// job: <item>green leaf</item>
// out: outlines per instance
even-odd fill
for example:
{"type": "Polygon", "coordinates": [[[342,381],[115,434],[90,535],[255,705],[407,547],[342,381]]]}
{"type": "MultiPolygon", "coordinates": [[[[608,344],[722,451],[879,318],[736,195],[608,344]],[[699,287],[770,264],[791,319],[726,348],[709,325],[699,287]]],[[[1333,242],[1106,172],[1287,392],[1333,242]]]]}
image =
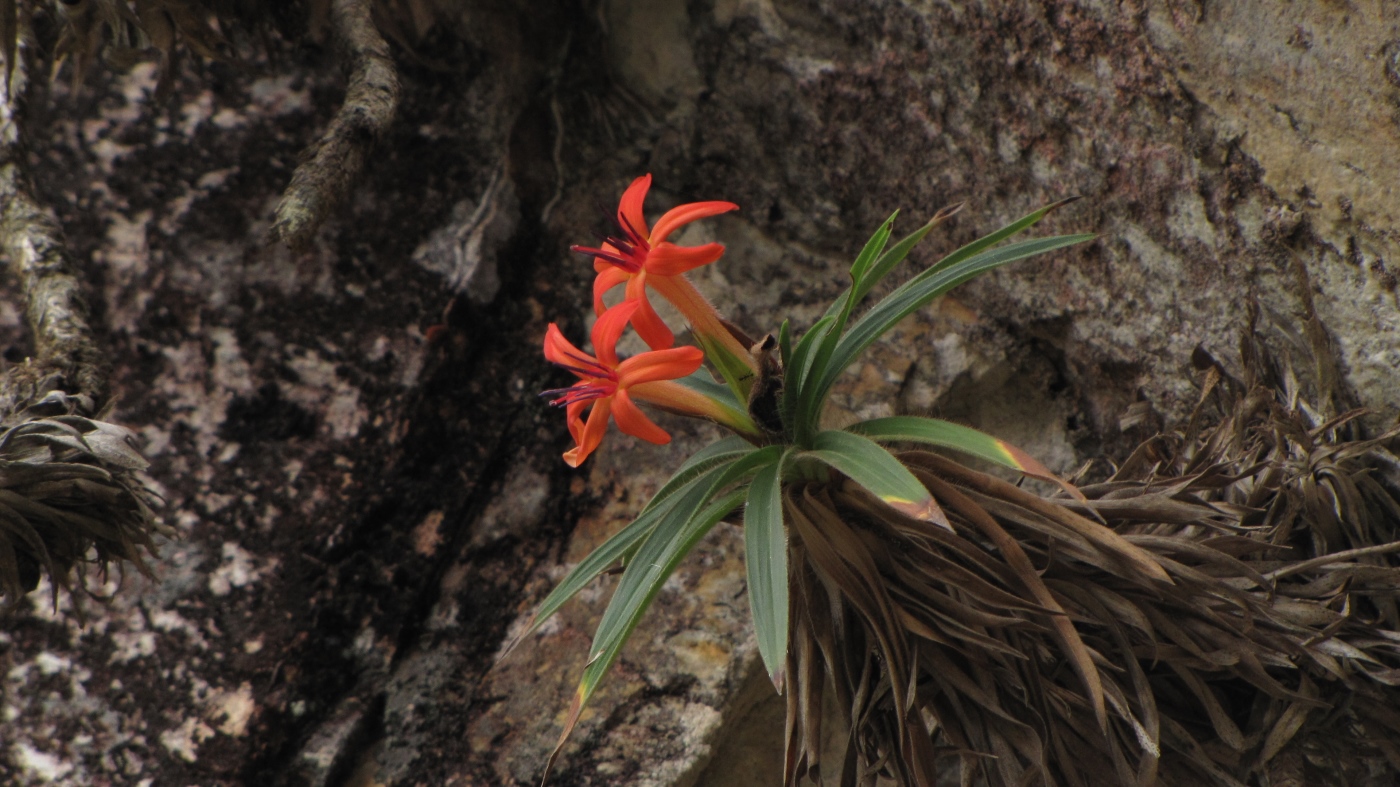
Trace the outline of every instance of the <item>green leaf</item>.
{"type": "Polygon", "coordinates": [[[835,319],[831,316],[824,316],[800,338],[794,351],[790,367],[785,369],[785,389],[792,385],[796,391],[803,385],[807,376],[811,373],[813,354],[819,342],[829,330],[835,319]]]}
{"type": "Polygon", "coordinates": [[[735,356],[726,345],[703,333],[695,332],[694,337],[704,351],[706,359],[712,364],[732,393],[735,400],[745,402],[754,379],[753,369],[748,360],[735,356]]]}
{"type": "Polygon", "coordinates": [[[830,430],[818,433],[813,442],[814,450],[803,452],[798,456],[820,461],[842,473],[893,508],[909,516],[951,528],[946,517],[929,492],[908,469],[886,450],[867,438],[844,431],[830,430]]]}
{"type": "Polygon", "coordinates": [[[882,254],[858,283],[851,301],[853,307],[867,296],[871,290],[901,262],[905,259],[915,246],[935,228],[960,211],[965,204],[961,202],[941,209],[921,227],[903,239],[892,248],[882,254]]]}
{"type": "Polygon", "coordinates": [[[825,316],[834,320],[832,326],[820,337],[810,363],[811,371],[805,369],[794,392],[797,396],[793,423],[797,425],[795,431],[799,443],[805,443],[815,428],[820,414],[809,412],[814,399],[805,395],[803,388],[812,378],[820,380],[847,324],[855,305],[897,264],[905,258],[915,245],[946,217],[941,212],[922,227],[903,239],[892,249],[884,251],[891,234],[896,211],[868,242],[851,269],[852,283],[830,308],[825,316]]]}
{"type": "Polygon", "coordinates": [[[779,345],[780,357],[784,370],[789,366],[791,355],[791,335],[790,320],[784,319],[779,330],[779,345]]]}
{"type": "Polygon", "coordinates": [[[783,459],[759,470],[750,484],[744,519],[748,592],[759,650],[772,681],[779,692],[783,691],[788,643],[788,545],[783,519],[781,483],[783,459]]]}
{"type": "MultiPolygon", "coordinates": [[[[820,377],[820,365],[815,363],[816,354],[820,354],[819,349],[840,334],[858,298],[854,294],[871,265],[889,242],[889,236],[895,226],[896,210],[867,241],[851,267],[851,283],[820,319],[802,336],[791,364],[784,360],[783,399],[783,424],[799,423],[795,418],[802,389],[814,367],[820,377]]],[[[798,443],[804,443],[806,434],[798,434],[798,443]]]]}
{"type": "Polygon", "coordinates": [[[885,250],[898,212],[892,214],[862,249],[851,269],[852,283],[803,338],[808,344],[806,352],[798,351],[802,361],[795,364],[786,376],[783,405],[784,423],[790,425],[794,441],[800,445],[806,445],[815,431],[820,413],[811,411],[814,405],[819,408],[823,400],[809,395],[809,381],[824,379],[827,366],[856,304],[936,226],[962,208],[960,204],[951,208],[942,210],[922,227],[904,238],[893,248],[885,250]]]}
{"type": "MultiPolygon", "coordinates": [[[[708,482],[692,488],[679,497],[679,502],[656,526],[625,571],[617,589],[596,630],[590,660],[598,658],[599,654],[626,639],[655,592],[671,573],[663,567],[673,558],[677,563],[685,554],[672,554],[669,550],[682,542],[675,541],[675,534],[685,529],[689,522],[706,503],[725,488],[747,477],[762,467],[777,461],[783,450],[778,446],[770,446],[752,452],[732,462],[715,475],[707,475],[708,482]]],[[[691,541],[685,550],[694,545],[691,541]]]]}
{"type": "Polygon", "coordinates": [[[825,364],[820,377],[815,376],[803,389],[800,410],[814,419],[836,378],[872,343],[902,320],[934,299],[970,279],[1002,265],[1093,239],[1095,235],[1081,234],[1028,240],[981,252],[952,265],[939,264],[907,282],[877,304],[857,321],[839,341],[829,363],[825,364]]]}
{"type": "Polygon", "coordinates": [[[594,647],[575,695],[562,733],[545,766],[546,775],[578,721],[583,708],[620,653],[622,647],[636,626],[642,614],[682,559],[711,528],[743,502],[748,489],[738,489],[723,495],[703,508],[680,512],[679,507],[656,529],[625,572],[595,636],[594,647]]]}
{"type": "Polygon", "coordinates": [[[1030,213],[1014,222],[962,247],[946,256],[933,266],[930,270],[954,265],[1029,228],[1037,223],[1050,213],[1073,202],[1078,201],[1081,197],[1075,196],[1058,201],[1030,213]]]}
{"type": "Polygon", "coordinates": [[[729,407],[737,407],[739,403],[731,389],[724,384],[715,381],[709,371],[702,368],[687,376],[674,381],[729,407]]]}
{"type": "Polygon", "coordinates": [[[885,248],[892,233],[893,225],[898,215],[896,210],[882,225],[869,240],[857,257],[850,271],[853,282],[860,283],[871,265],[875,262],[876,258],[885,248]]]}
{"type": "Polygon", "coordinates": [[[584,680],[588,695],[616,657],[651,602],[674,570],[709,528],[742,502],[748,489],[740,489],[723,495],[708,505],[688,510],[673,509],[650,535],[626,570],[596,631],[584,680]]]}
{"type": "Polygon", "coordinates": [[[837,333],[843,330],[848,316],[856,305],[900,262],[904,260],[912,249],[937,226],[961,210],[963,203],[957,203],[940,210],[924,225],[897,243],[894,248],[885,249],[898,211],[887,220],[867,244],[851,269],[853,283],[828,309],[824,316],[839,317],[837,333]],[[873,249],[879,254],[878,258],[868,253],[873,249]]]}
{"type": "Polygon", "coordinates": [[[737,432],[758,433],[747,410],[747,405],[736,399],[736,393],[733,388],[716,382],[707,370],[702,368],[691,374],[673,381],[708,398],[717,405],[718,411],[714,416],[716,421],[737,432]]]}
{"type": "Polygon", "coordinates": [[[595,633],[588,663],[576,692],[563,732],[546,766],[547,771],[576,724],[584,706],[616,659],[647,608],[683,558],[713,526],[743,502],[749,491],[747,486],[722,493],[729,486],[778,461],[784,450],[777,445],[754,451],[735,461],[706,484],[698,484],[684,492],[651,532],[626,569],[595,633]]]}
{"type": "MultiPolygon", "coordinates": [[[[782,398],[782,415],[785,426],[798,423],[800,394],[806,381],[813,371],[811,367],[812,355],[819,341],[831,327],[836,317],[828,315],[823,317],[802,336],[792,354],[791,362],[784,367],[784,388],[782,398]]],[[[805,435],[793,435],[800,442],[805,442],[805,435]]]]}
{"type": "Polygon", "coordinates": [[[678,500],[689,505],[691,511],[703,503],[714,481],[721,478],[730,464],[758,450],[741,438],[732,436],[723,439],[695,453],[657,492],[638,517],[608,539],[576,565],[568,575],[537,607],[525,629],[504,649],[506,655],[601,573],[639,547],[645,537],[672,511],[678,500]]]}
{"type": "Polygon", "coordinates": [[[1079,495],[1078,490],[1057,476],[1040,462],[1021,449],[1007,442],[966,426],[938,419],[909,416],[895,416],[859,422],[846,428],[849,432],[867,437],[877,442],[915,442],[934,445],[962,452],[1017,471],[1032,477],[1058,484],[1075,495],[1079,495]]]}
{"type": "Polygon", "coordinates": [[[747,455],[757,450],[752,444],[738,436],[728,436],[699,450],[690,457],[654,495],[642,511],[646,512],[664,502],[699,475],[714,471],[720,465],[747,455]]]}

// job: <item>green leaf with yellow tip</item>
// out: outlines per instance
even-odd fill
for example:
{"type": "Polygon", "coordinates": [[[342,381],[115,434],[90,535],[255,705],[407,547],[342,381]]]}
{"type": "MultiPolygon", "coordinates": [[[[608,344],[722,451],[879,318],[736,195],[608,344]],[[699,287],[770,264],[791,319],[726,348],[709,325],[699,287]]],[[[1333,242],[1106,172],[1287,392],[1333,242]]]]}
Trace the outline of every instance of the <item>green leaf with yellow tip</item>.
{"type": "Polygon", "coordinates": [[[799,457],[819,461],[840,472],[894,509],[914,518],[935,523],[951,530],[947,517],[927,489],[903,464],[886,450],[868,438],[840,430],[829,430],[818,433],[813,440],[813,450],[802,452],[799,457]]]}
{"type": "Polygon", "coordinates": [[[865,421],[846,427],[846,431],[867,437],[877,442],[914,442],[933,445],[962,452],[1019,472],[1031,477],[1057,484],[1072,496],[1082,500],[1083,496],[1075,487],[1057,476],[1044,465],[1021,449],[1009,443],[969,427],[943,420],[910,416],[896,416],[865,421]]]}

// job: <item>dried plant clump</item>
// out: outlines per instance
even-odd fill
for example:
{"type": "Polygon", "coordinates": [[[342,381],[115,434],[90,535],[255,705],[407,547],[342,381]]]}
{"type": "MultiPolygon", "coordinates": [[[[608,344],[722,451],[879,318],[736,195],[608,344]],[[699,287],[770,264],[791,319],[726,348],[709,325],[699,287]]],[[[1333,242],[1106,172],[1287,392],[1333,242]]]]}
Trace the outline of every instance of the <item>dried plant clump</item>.
{"type": "Polygon", "coordinates": [[[1250,785],[1292,774],[1319,783],[1364,784],[1386,765],[1400,771],[1400,636],[1394,624],[1400,504],[1374,471],[1374,463],[1396,464],[1383,439],[1348,440],[1340,434],[1356,414],[1326,420],[1308,409],[1287,366],[1273,364],[1252,332],[1246,339],[1247,383],[1229,382],[1211,365],[1203,396],[1224,410],[1215,426],[1200,429],[1200,408],[1185,432],[1153,437],[1106,482],[1080,487],[1087,500],[1045,499],[932,453],[906,452],[899,455],[945,509],[952,531],[899,514],[850,482],[790,485],[782,499],[791,529],[791,628],[787,784],[820,774],[822,691],[833,690],[851,731],[839,783],[872,785],[879,774],[909,785],[933,784],[939,757],[960,755],[965,780],[979,778],[992,785],[1069,784],[1250,785]]]}
{"type": "Polygon", "coordinates": [[[137,475],[148,463],[133,446],[133,435],[123,427],[77,414],[81,402],[56,390],[0,423],[0,592],[10,605],[37,586],[41,573],[47,573],[54,588],[72,591],[75,569],[82,587],[87,564],[95,564],[104,575],[114,562],[121,569],[128,562],[145,571],[144,556],[156,553],[152,536],[156,529],[150,505],[156,500],[137,475]]]}
{"type": "MultiPolygon", "coordinates": [[[[55,61],[70,61],[72,82],[79,85],[94,63],[99,62],[117,68],[127,68],[154,55],[159,65],[158,96],[168,95],[178,70],[183,49],[205,59],[222,60],[229,57],[229,46],[205,3],[193,0],[79,0],[52,4],[59,23],[59,34],[53,49],[55,61]]],[[[7,40],[7,64],[14,44],[7,40]]],[[[2,0],[12,8],[17,0],[2,0]]]]}

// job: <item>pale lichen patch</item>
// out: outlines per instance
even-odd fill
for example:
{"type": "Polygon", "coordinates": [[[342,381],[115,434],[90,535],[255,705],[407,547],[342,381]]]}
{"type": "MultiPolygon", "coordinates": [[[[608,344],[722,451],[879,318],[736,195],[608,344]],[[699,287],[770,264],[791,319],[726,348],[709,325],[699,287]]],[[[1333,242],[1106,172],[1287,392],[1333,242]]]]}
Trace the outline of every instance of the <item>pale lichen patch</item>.
{"type": "Polygon", "coordinates": [[[151,626],[155,629],[162,632],[180,632],[184,634],[188,643],[200,650],[209,650],[209,644],[204,635],[197,626],[174,610],[166,609],[154,609],[149,614],[151,626]]]}
{"type": "Polygon", "coordinates": [[[284,392],[287,399],[309,410],[322,410],[322,422],[334,439],[347,439],[357,435],[361,426],[369,419],[368,409],[360,403],[360,390],[341,378],[336,369],[337,364],[313,350],[293,347],[287,366],[296,373],[298,383],[285,385],[284,392]]]}
{"type": "Polygon", "coordinates": [[[221,548],[221,564],[210,576],[208,583],[209,590],[216,596],[226,596],[235,588],[241,588],[257,580],[266,572],[275,567],[277,563],[275,559],[267,561],[261,566],[257,565],[257,559],[250,553],[242,549],[237,543],[225,542],[221,548]]]}
{"type": "Polygon", "coordinates": [[[156,636],[153,632],[146,630],[143,616],[138,613],[127,616],[127,630],[111,632],[109,636],[114,649],[107,663],[111,664],[125,663],[153,655],[156,650],[156,636]]]}
{"type": "Polygon", "coordinates": [[[71,660],[48,651],[44,651],[36,656],[33,663],[43,675],[53,675],[59,672],[70,670],[73,666],[71,660]]]}
{"type": "Polygon", "coordinates": [[[214,730],[196,718],[186,718],[179,727],[162,732],[160,736],[160,742],[165,749],[186,762],[192,763],[197,761],[197,750],[200,744],[212,737],[216,734],[214,730]]]}
{"type": "Polygon", "coordinates": [[[241,737],[246,733],[248,723],[256,710],[251,684],[245,680],[235,691],[214,691],[207,701],[210,720],[218,723],[218,731],[228,736],[241,737]]]}
{"type": "Polygon", "coordinates": [[[67,776],[73,769],[72,764],[63,761],[51,754],[37,750],[24,742],[19,742],[12,747],[15,763],[24,775],[40,779],[46,783],[53,783],[67,776]]]}

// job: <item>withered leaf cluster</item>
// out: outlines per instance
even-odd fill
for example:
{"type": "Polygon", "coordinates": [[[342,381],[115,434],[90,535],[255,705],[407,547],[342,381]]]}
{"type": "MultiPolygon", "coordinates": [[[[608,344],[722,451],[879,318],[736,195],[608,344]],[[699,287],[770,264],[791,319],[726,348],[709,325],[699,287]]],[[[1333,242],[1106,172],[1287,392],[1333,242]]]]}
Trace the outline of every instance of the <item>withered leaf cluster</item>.
{"type": "Polygon", "coordinates": [[[75,571],[81,576],[87,566],[94,563],[104,574],[114,562],[123,570],[127,562],[145,571],[143,557],[154,552],[151,504],[155,499],[136,474],[148,465],[134,445],[129,429],[77,414],[81,403],[56,390],[0,423],[0,594],[11,604],[36,587],[42,573],[47,573],[54,588],[72,590],[75,571]]]}
{"type": "Polygon", "coordinates": [[[880,775],[906,785],[929,785],[958,756],[964,784],[1152,785],[1389,784],[1400,769],[1400,636],[1395,597],[1400,585],[1400,496],[1381,471],[1400,465],[1387,448],[1397,431],[1369,440],[1355,438],[1356,412],[1328,419],[1305,401],[1290,365],[1273,361],[1252,331],[1244,340],[1245,379],[1236,379],[1207,357],[1202,403],[1185,429],[1147,439],[1107,480],[1080,487],[1087,500],[1044,498],[935,454],[913,451],[900,455],[948,513],[953,531],[898,514],[851,483],[796,485],[785,490],[792,572],[786,782],[794,786],[833,768],[823,760],[823,692],[833,690],[848,744],[834,766],[842,785],[873,785],[880,775]]]}

